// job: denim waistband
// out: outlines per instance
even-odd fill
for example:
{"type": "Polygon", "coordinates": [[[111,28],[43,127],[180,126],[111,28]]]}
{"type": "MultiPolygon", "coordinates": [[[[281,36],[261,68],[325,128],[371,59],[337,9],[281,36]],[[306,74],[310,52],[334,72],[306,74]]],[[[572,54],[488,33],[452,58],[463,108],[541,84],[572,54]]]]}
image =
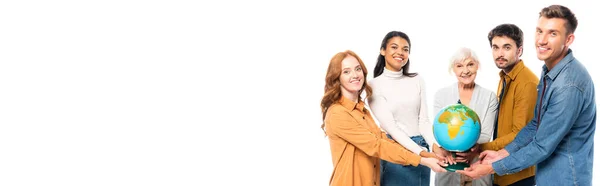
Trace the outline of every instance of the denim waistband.
{"type": "MultiPolygon", "coordinates": [[[[424,147],[429,148],[429,147],[422,135],[418,135],[416,136],[412,136],[410,137],[414,142],[420,146],[424,147]]],[[[392,139],[393,140],[394,140],[390,134],[387,134],[388,138],[392,139]]]]}

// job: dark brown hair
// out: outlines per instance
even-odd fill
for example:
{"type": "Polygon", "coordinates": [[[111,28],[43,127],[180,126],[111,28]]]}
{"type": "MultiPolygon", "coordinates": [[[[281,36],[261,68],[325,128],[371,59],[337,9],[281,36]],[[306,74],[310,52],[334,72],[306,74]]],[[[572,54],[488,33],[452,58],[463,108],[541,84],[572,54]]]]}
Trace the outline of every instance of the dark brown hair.
{"type": "Polygon", "coordinates": [[[571,34],[574,33],[577,27],[578,23],[577,19],[570,9],[564,6],[560,5],[553,5],[543,8],[539,14],[539,17],[552,18],[558,18],[565,19],[567,22],[565,26],[567,31],[566,35],[567,34],[571,34]]]}

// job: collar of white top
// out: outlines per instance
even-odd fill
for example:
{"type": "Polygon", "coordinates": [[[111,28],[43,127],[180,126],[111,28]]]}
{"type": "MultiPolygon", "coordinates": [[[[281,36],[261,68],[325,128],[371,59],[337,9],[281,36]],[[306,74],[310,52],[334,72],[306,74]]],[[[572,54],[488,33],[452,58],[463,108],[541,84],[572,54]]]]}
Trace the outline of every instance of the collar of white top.
{"type": "Polygon", "coordinates": [[[401,71],[396,72],[389,70],[388,69],[384,67],[383,75],[389,77],[395,78],[399,78],[403,76],[403,69],[399,70],[401,71]]]}

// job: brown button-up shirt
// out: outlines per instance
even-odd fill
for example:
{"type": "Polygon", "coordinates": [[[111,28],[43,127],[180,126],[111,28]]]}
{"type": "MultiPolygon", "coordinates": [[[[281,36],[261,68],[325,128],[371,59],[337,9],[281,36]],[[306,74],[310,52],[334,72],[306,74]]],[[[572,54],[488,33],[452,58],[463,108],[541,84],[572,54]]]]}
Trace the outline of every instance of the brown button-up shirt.
{"type": "Polygon", "coordinates": [[[356,103],[346,98],[342,97],[337,103],[331,105],[328,109],[325,119],[325,127],[326,133],[329,139],[334,169],[330,181],[330,186],[355,186],[380,185],[379,181],[380,175],[380,159],[400,164],[417,166],[420,162],[421,157],[409,151],[399,144],[387,138],[385,133],[376,125],[370,113],[365,107],[363,102],[356,103]]]}
{"type": "MultiPolygon", "coordinates": [[[[538,78],[530,69],[525,66],[523,61],[519,61],[507,75],[502,70],[499,74],[500,78],[497,95],[500,96],[503,90],[504,92],[499,104],[497,132],[497,138],[490,142],[481,145],[483,150],[500,150],[510,143],[524,126],[533,118],[535,105],[536,105],[538,78]],[[502,91],[502,80],[506,81],[506,86],[502,91]]],[[[494,175],[494,183],[500,185],[508,185],[525,178],[535,175],[535,168],[532,166],[517,173],[503,176],[494,175]]]]}

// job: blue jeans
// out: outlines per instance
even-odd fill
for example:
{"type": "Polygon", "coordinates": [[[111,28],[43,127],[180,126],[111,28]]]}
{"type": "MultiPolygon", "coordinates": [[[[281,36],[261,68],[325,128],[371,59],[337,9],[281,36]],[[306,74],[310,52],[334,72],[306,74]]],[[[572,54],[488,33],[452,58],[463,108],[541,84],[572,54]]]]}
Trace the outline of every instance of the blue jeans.
{"type": "MultiPolygon", "coordinates": [[[[410,165],[405,166],[381,160],[381,186],[397,186],[401,185],[422,186],[430,186],[430,171],[431,171],[428,167],[421,165],[414,167],[410,165]]],[[[429,149],[428,145],[422,136],[414,136],[410,138],[414,141],[414,142],[423,147],[429,149]]],[[[388,133],[388,138],[393,139],[388,133]]]]}

